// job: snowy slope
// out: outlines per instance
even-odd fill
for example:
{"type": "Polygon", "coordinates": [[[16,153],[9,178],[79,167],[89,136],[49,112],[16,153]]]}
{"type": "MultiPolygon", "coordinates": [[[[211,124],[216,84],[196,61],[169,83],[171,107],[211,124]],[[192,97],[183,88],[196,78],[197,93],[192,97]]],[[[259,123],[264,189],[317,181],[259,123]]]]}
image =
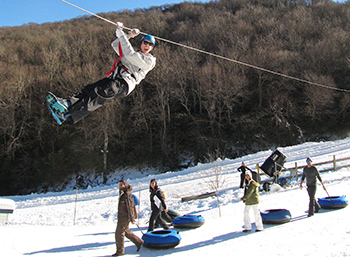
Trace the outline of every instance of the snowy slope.
{"type": "MultiPolygon", "coordinates": [[[[140,197],[141,203],[139,224],[145,233],[150,214],[148,186],[151,179],[156,178],[160,186],[166,193],[168,207],[179,211],[184,214],[201,214],[206,222],[202,227],[192,230],[180,230],[182,241],[176,248],[165,250],[153,250],[143,247],[139,253],[131,242],[126,240],[126,255],[131,256],[212,256],[256,255],[261,256],[350,256],[350,223],[348,219],[350,212],[350,207],[338,210],[322,210],[312,218],[307,218],[308,196],[305,188],[300,190],[297,183],[293,182],[291,187],[275,192],[260,192],[260,209],[286,208],[292,213],[292,221],[281,225],[265,225],[264,231],[260,233],[251,232],[247,234],[242,232],[244,203],[238,201],[244,192],[238,188],[240,174],[236,170],[242,161],[254,169],[256,162],[261,164],[273,151],[264,151],[233,160],[218,161],[213,164],[202,164],[182,171],[128,179],[128,183],[134,187],[134,194],[140,197]],[[181,203],[181,197],[213,191],[206,183],[213,181],[214,170],[220,170],[220,179],[223,184],[220,191],[221,219],[215,197],[181,203]]],[[[76,203],[76,191],[6,197],[15,201],[17,207],[7,224],[0,224],[0,242],[1,256],[109,256],[115,252],[114,235],[116,225],[117,197],[117,185],[79,190],[76,203]],[[76,216],[74,221],[75,205],[76,207],[76,216]]],[[[304,166],[306,157],[310,156],[315,163],[332,159],[335,154],[337,158],[350,157],[350,138],[330,142],[310,143],[277,149],[287,156],[286,167],[293,167],[295,162],[304,166]]],[[[336,172],[322,173],[322,177],[329,194],[333,196],[346,195],[350,196],[350,168],[345,168],[336,172]]],[[[326,192],[319,186],[315,197],[327,197],[326,192]]],[[[132,224],[131,229],[141,237],[141,231],[132,224]]],[[[319,167],[320,170],[329,166],[319,167]]]]}

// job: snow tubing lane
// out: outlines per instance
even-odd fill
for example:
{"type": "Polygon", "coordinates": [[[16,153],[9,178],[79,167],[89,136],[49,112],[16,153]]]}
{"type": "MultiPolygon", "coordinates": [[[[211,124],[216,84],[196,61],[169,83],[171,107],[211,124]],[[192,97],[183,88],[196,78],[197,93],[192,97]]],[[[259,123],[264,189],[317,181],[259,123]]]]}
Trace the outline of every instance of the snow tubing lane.
{"type": "Polygon", "coordinates": [[[348,205],[348,201],[345,196],[329,196],[331,197],[319,198],[318,201],[319,205],[324,209],[338,209],[346,207],[348,205]]]}
{"type": "Polygon", "coordinates": [[[269,209],[271,210],[266,210],[260,213],[264,224],[282,224],[290,221],[291,219],[291,213],[286,209],[269,209]]]}
{"type": "Polygon", "coordinates": [[[204,218],[200,215],[185,215],[183,216],[174,218],[172,223],[175,229],[176,228],[197,228],[203,225],[205,222],[204,218]]]}
{"type": "Polygon", "coordinates": [[[150,231],[145,234],[141,237],[144,242],[144,246],[148,248],[161,249],[163,249],[172,248],[176,246],[180,243],[181,239],[179,232],[172,230],[160,230],[156,231],[150,231]]]}

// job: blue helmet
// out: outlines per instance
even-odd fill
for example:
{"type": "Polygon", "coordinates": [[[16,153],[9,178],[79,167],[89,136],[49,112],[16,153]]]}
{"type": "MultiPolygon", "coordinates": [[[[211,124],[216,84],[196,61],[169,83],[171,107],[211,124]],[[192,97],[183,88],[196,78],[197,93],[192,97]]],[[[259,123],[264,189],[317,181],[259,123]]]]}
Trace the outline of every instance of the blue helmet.
{"type": "Polygon", "coordinates": [[[142,37],[140,42],[142,43],[144,40],[147,40],[153,43],[153,46],[155,46],[155,42],[156,44],[154,36],[147,34],[149,35],[146,35],[142,37]]]}

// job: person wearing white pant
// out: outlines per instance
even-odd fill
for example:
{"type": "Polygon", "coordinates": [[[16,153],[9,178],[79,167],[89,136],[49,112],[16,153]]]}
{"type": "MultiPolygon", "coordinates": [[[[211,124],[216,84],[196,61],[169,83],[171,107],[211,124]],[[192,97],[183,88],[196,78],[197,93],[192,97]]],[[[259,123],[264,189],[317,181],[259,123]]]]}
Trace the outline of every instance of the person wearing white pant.
{"type": "Polygon", "coordinates": [[[244,226],[245,230],[250,231],[251,229],[251,222],[249,214],[250,211],[252,208],[255,219],[255,222],[256,226],[259,231],[263,230],[262,217],[261,219],[260,211],[258,205],[259,204],[254,205],[247,205],[245,206],[244,215],[244,226]]]}
{"type": "Polygon", "coordinates": [[[251,222],[249,214],[251,209],[253,210],[254,216],[255,218],[256,230],[254,231],[258,232],[263,230],[263,225],[258,204],[259,204],[259,198],[258,191],[259,183],[253,180],[249,174],[245,174],[247,175],[245,177],[248,182],[248,183],[245,190],[244,195],[241,199],[245,204],[244,215],[244,228],[243,232],[248,232],[252,230],[251,222]]]}

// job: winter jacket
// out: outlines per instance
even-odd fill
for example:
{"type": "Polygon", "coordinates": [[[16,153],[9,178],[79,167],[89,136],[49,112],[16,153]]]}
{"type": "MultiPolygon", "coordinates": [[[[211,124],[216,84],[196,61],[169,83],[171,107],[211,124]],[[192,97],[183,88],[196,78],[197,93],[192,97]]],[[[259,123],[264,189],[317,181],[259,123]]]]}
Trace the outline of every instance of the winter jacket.
{"type": "Polygon", "coordinates": [[[134,199],[131,193],[132,189],[132,186],[128,185],[124,189],[120,191],[120,193],[118,205],[118,220],[122,222],[132,222],[137,218],[137,214],[134,202],[134,199]]]}
{"type": "MultiPolygon", "coordinates": [[[[129,41],[126,34],[122,32],[122,36],[121,36],[112,42],[112,46],[117,54],[120,56],[121,54],[119,51],[119,42],[122,50],[122,57],[120,61],[126,67],[127,71],[120,69],[120,73],[121,77],[127,82],[129,88],[128,93],[129,95],[133,91],[138,84],[144,79],[147,73],[155,67],[156,62],[156,58],[149,53],[144,55],[141,51],[135,51],[129,41]]],[[[114,72],[117,72],[119,69],[118,69],[114,72]]],[[[116,74],[112,75],[115,76],[116,74]]]]}
{"type": "Polygon", "coordinates": [[[245,174],[246,170],[248,170],[252,172],[252,170],[246,166],[242,166],[244,165],[240,166],[241,167],[237,168],[237,171],[241,172],[245,174]]]}
{"type": "Polygon", "coordinates": [[[165,199],[164,199],[162,191],[161,192],[160,188],[156,187],[156,188],[152,190],[150,195],[151,209],[154,210],[158,210],[156,209],[163,210],[167,209],[167,207],[165,203],[165,199]]]}
{"type": "Polygon", "coordinates": [[[303,182],[306,177],[306,182],[307,186],[316,186],[317,181],[316,178],[321,182],[322,182],[322,180],[320,176],[319,172],[316,167],[312,166],[310,168],[308,167],[304,167],[302,177],[301,181],[302,180],[303,182]]]}
{"type": "Polygon", "coordinates": [[[257,188],[261,185],[252,179],[248,182],[248,184],[243,197],[242,196],[242,201],[245,202],[246,205],[254,205],[259,203],[259,197],[257,188]]]}

